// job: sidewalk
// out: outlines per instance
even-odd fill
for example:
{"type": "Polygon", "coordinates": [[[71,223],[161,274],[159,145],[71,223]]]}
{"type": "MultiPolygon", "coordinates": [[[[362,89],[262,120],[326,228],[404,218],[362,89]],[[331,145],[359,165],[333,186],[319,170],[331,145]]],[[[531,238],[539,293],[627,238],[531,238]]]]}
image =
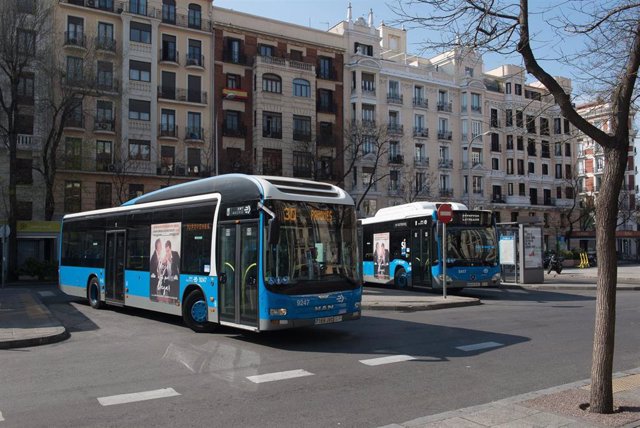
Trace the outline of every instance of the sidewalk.
{"type": "Polygon", "coordinates": [[[490,403],[424,417],[397,424],[388,425],[382,428],[419,428],[454,427],[459,428],[488,427],[603,427],[621,427],[628,428],[640,426],[640,368],[613,374],[614,405],[620,410],[610,415],[593,414],[581,409],[580,405],[589,401],[589,391],[590,379],[508,398],[490,403]]]}
{"type": "Polygon", "coordinates": [[[57,342],[66,339],[69,335],[65,327],[56,319],[42,302],[38,295],[26,286],[21,288],[6,288],[0,289],[0,349],[33,346],[57,342]]]}
{"type": "Polygon", "coordinates": [[[364,287],[361,306],[364,311],[371,310],[384,310],[406,312],[440,309],[476,305],[481,305],[480,299],[471,297],[467,297],[452,295],[448,294],[446,299],[440,294],[431,292],[417,291],[407,291],[383,288],[364,287]]]}

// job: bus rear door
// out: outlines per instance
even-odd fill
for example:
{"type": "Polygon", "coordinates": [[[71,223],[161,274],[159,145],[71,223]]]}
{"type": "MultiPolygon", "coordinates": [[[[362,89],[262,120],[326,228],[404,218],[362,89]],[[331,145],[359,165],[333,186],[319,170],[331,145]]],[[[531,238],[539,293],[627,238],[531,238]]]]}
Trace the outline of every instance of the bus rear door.
{"type": "Polygon", "coordinates": [[[428,227],[416,227],[412,229],[411,255],[412,265],[412,285],[417,286],[431,286],[430,240],[428,227]]]}
{"type": "Polygon", "coordinates": [[[124,304],[124,286],[125,254],[125,230],[116,230],[106,232],[105,279],[105,299],[107,303],[119,305],[124,304]]]}
{"type": "Polygon", "coordinates": [[[235,324],[257,327],[258,319],[258,271],[257,267],[258,245],[258,223],[253,221],[239,223],[221,224],[218,231],[218,260],[220,321],[235,324]]]}

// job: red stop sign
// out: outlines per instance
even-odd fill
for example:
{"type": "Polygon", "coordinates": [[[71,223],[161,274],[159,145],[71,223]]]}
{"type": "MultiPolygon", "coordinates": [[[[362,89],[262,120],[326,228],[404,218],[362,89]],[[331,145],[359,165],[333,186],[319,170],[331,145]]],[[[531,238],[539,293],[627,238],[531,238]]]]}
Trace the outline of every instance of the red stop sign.
{"type": "Polygon", "coordinates": [[[438,220],[443,223],[449,223],[452,219],[452,206],[449,204],[443,204],[441,205],[440,205],[437,211],[438,220]]]}

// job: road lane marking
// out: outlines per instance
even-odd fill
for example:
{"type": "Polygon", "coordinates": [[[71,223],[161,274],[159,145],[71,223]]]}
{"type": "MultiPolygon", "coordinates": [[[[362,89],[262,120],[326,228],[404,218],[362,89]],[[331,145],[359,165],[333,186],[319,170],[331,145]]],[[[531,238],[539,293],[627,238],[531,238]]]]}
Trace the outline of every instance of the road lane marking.
{"type": "Polygon", "coordinates": [[[289,379],[313,375],[313,373],[300,369],[295,370],[271,373],[259,375],[249,376],[248,375],[247,379],[255,383],[261,383],[289,379]]]}
{"type": "Polygon", "coordinates": [[[55,296],[55,293],[51,291],[42,291],[38,292],[38,294],[43,297],[51,297],[55,296]]]}
{"type": "Polygon", "coordinates": [[[2,415],[2,412],[0,412],[0,422],[3,421],[4,421],[4,419],[2,415]]]}
{"type": "Polygon", "coordinates": [[[392,356],[382,357],[370,359],[363,360],[359,360],[360,363],[370,366],[375,366],[393,363],[413,360],[416,358],[408,355],[394,355],[392,356]]]}
{"type": "Polygon", "coordinates": [[[466,352],[496,347],[504,346],[503,344],[496,342],[485,342],[481,343],[456,347],[456,349],[461,350],[466,352]]]}
{"type": "Polygon", "coordinates": [[[165,388],[156,390],[133,393],[102,397],[97,398],[97,399],[101,405],[106,406],[129,403],[168,397],[177,396],[181,395],[172,388],[165,388]]]}

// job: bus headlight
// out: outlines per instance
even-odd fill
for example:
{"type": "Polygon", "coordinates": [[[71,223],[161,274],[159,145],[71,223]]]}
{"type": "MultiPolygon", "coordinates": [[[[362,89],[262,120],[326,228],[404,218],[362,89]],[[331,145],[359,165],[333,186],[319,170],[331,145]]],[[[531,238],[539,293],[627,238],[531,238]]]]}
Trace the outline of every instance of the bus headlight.
{"type": "Polygon", "coordinates": [[[277,309],[270,309],[269,312],[271,316],[286,316],[287,314],[287,309],[285,308],[281,308],[277,309]]]}
{"type": "MultiPolygon", "coordinates": [[[[443,276],[441,273],[437,278],[438,281],[441,285],[443,282],[443,276]]],[[[447,284],[451,284],[452,282],[452,278],[448,275],[447,274],[446,279],[447,284]]]]}
{"type": "Polygon", "coordinates": [[[493,283],[496,284],[500,283],[501,279],[501,274],[499,273],[497,273],[493,275],[491,280],[492,280],[493,283]]]}

